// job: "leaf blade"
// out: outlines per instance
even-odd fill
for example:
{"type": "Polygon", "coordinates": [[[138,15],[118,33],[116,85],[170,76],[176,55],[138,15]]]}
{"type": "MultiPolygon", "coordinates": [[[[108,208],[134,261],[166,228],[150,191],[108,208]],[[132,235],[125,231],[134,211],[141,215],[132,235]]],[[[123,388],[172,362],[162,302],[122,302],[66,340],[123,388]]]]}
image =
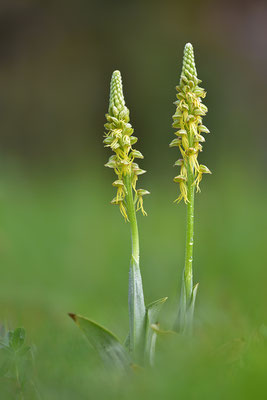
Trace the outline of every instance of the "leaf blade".
{"type": "Polygon", "coordinates": [[[145,342],[146,322],[146,307],[145,307],[143,290],[141,274],[138,261],[136,261],[133,256],[130,264],[129,279],[129,293],[128,298],[129,310],[130,332],[130,351],[133,355],[136,361],[142,361],[145,342]]]}
{"type": "Polygon", "coordinates": [[[73,314],[69,314],[76,324],[83,332],[90,343],[95,349],[98,353],[102,360],[105,364],[114,368],[114,366],[120,369],[128,370],[131,364],[131,360],[129,355],[126,350],[115,335],[107,329],[94,321],[79,315],[73,314]]]}
{"type": "Polygon", "coordinates": [[[155,354],[155,350],[157,334],[152,328],[153,325],[158,324],[158,317],[162,307],[168,298],[164,297],[149,304],[146,309],[146,334],[145,353],[145,357],[146,361],[149,365],[153,365],[154,363],[155,354]]]}
{"type": "Polygon", "coordinates": [[[188,328],[189,334],[192,334],[193,330],[193,324],[194,314],[195,302],[198,289],[199,283],[197,283],[193,288],[192,290],[191,301],[187,311],[188,315],[188,328]]]}

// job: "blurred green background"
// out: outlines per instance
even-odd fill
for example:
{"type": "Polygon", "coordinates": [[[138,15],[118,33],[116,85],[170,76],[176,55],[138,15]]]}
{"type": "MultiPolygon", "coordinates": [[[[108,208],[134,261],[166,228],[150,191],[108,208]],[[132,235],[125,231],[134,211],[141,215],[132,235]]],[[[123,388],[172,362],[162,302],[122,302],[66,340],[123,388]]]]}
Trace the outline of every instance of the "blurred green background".
{"type": "MultiPolygon", "coordinates": [[[[0,214],[0,321],[11,327],[22,326],[26,329],[29,343],[34,343],[37,349],[34,373],[38,389],[44,399],[142,398],[165,399],[197,399],[256,398],[266,394],[265,379],[267,365],[266,216],[266,175],[267,3],[263,1],[149,1],[99,1],[0,0],[0,214]],[[170,338],[160,340],[158,361],[155,370],[142,372],[132,379],[119,380],[103,371],[94,352],[68,317],[66,312],[76,312],[92,318],[107,326],[123,338],[127,333],[127,287],[130,246],[130,233],[117,208],[108,204],[114,195],[113,172],[103,167],[111,152],[102,145],[104,115],[108,106],[109,84],[112,71],[117,68],[122,72],[126,102],[131,111],[131,121],[139,138],[137,148],[146,156],[140,165],[149,172],[140,178],[140,185],[152,193],[145,201],[148,218],[140,217],[141,263],[147,303],[164,296],[170,296],[161,323],[168,329],[175,315],[184,256],[185,224],[185,205],[173,205],[178,187],[172,181],[177,151],[167,147],[173,137],[172,118],[174,111],[175,87],[179,80],[184,44],[189,41],[194,45],[198,73],[208,94],[205,103],[210,110],[204,122],[211,130],[199,159],[213,171],[212,176],[205,176],[196,203],[194,264],[196,281],[200,282],[196,311],[196,335],[192,341],[170,338]]],[[[16,389],[0,378],[1,399],[14,399],[16,389]]]]}

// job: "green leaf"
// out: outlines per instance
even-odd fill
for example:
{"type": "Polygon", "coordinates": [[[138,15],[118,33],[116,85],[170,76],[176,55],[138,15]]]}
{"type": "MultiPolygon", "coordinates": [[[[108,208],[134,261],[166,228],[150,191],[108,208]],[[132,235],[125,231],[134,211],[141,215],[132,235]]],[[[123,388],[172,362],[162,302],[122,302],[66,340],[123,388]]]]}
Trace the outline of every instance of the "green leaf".
{"type": "Polygon", "coordinates": [[[192,292],[191,301],[187,311],[187,315],[188,331],[191,335],[192,334],[193,326],[193,322],[195,303],[196,297],[198,289],[199,283],[197,283],[193,288],[192,292]]]}
{"type": "Polygon", "coordinates": [[[23,328],[18,328],[13,331],[9,331],[8,334],[9,341],[9,345],[12,349],[16,351],[17,350],[23,346],[25,339],[25,334],[26,336],[25,329],[23,328]]]}
{"type": "Polygon", "coordinates": [[[153,302],[147,306],[146,313],[146,329],[145,352],[145,358],[147,363],[153,366],[155,354],[155,348],[157,335],[156,333],[152,328],[152,326],[158,323],[158,317],[160,312],[163,305],[166,301],[168,297],[165,297],[153,302]]]}
{"type": "Polygon", "coordinates": [[[182,282],[180,301],[178,315],[174,325],[174,329],[176,332],[183,333],[184,329],[186,325],[186,312],[187,308],[186,295],[184,278],[182,282]]]}
{"type": "Polygon", "coordinates": [[[135,361],[142,361],[144,348],[144,343],[146,327],[146,311],[143,292],[142,281],[139,264],[132,256],[130,267],[129,278],[129,309],[130,331],[130,352],[134,352],[135,361]]]}
{"type": "Polygon", "coordinates": [[[129,351],[130,347],[130,335],[129,332],[125,339],[123,344],[125,348],[129,351]]]}
{"type": "Polygon", "coordinates": [[[129,369],[131,365],[131,360],[129,354],[117,338],[108,330],[102,326],[93,321],[86,318],[82,316],[73,314],[69,314],[69,315],[83,332],[90,343],[96,350],[100,356],[104,363],[113,368],[116,367],[119,369],[129,369]]]}
{"type": "Polygon", "coordinates": [[[194,313],[195,301],[199,284],[198,283],[194,286],[192,290],[190,302],[188,306],[187,307],[186,300],[184,282],[183,282],[181,294],[180,304],[178,316],[174,329],[175,331],[183,334],[187,334],[191,335],[192,334],[193,326],[193,317],[194,313]]]}
{"type": "Polygon", "coordinates": [[[158,324],[153,324],[152,323],[151,328],[157,335],[177,335],[177,332],[176,332],[172,330],[164,330],[160,329],[158,324]]]}

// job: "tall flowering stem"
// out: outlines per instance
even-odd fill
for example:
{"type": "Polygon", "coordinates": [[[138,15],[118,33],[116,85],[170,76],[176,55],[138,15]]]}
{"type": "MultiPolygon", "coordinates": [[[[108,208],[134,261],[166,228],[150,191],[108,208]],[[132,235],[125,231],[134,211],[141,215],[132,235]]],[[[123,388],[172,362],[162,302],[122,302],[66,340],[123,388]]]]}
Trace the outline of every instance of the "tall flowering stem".
{"type": "Polygon", "coordinates": [[[195,300],[198,284],[194,286],[193,281],[193,255],[194,233],[194,203],[195,191],[200,192],[199,185],[202,179],[203,173],[211,173],[209,169],[204,165],[198,163],[198,156],[202,149],[202,143],[206,141],[203,135],[210,132],[202,123],[202,117],[206,115],[207,111],[207,107],[201,102],[207,93],[198,85],[202,82],[198,79],[194,58],[193,46],[188,42],[184,49],[184,54],[182,70],[179,85],[176,87],[177,91],[176,111],[173,117],[173,127],[178,130],[175,132],[176,138],[170,143],[170,147],[178,147],[182,157],[176,161],[174,165],[180,167],[180,173],[174,178],[174,182],[179,183],[180,193],[178,197],[175,201],[178,203],[183,199],[187,206],[187,223],[186,242],[185,261],[179,310],[176,326],[177,330],[182,333],[191,332],[192,328],[195,300]]]}
{"type": "Polygon", "coordinates": [[[131,228],[132,248],[132,252],[129,275],[129,299],[128,297],[130,326],[129,343],[130,351],[133,355],[134,359],[138,361],[143,353],[145,332],[145,323],[146,313],[139,262],[139,241],[136,211],[141,210],[144,216],[146,213],[143,207],[143,196],[150,193],[146,190],[136,188],[137,181],[139,176],[146,172],[139,167],[135,160],[144,158],[140,151],[133,149],[133,145],[137,142],[138,138],[132,135],[134,131],[130,123],[129,111],[125,104],[122,85],[121,75],[119,71],[114,71],[111,79],[109,107],[106,117],[107,121],[105,125],[106,130],[104,144],[111,149],[114,153],[110,158],[106,166],[113,169],[118,178],[112,183],[117,192],[111,203],[119,206],[120,211],[125,220],[130,223],[131,228]]]}

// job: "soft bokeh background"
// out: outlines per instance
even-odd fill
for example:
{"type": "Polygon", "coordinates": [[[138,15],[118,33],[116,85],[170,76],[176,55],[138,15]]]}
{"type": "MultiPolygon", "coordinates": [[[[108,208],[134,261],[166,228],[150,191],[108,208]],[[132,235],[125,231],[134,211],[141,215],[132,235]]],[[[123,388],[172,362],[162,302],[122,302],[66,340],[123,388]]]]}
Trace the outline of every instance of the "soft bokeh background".
{"type": "MultiPolygon", "coordinates": [[[[25,326],[29,342],[36,345],[35,375],[38,389],[44,399],[141,398],[221,399],[258,397],[262,395],[267,364],[266,334],[267,330],[266,205],[267,196],[266,181],[267,4],[264,0],[244,1],[149,1],[96,1],[0,0],[0,9],[0,321],[12,327],[25,326]],[[179,81],[184,43],[190,41],[194,44],[198,73],[208,94],[205,102],[210,110],[204,121],[211,131],[200,158],[214,173],[205,177],[196,203],[195,280],[200,282],[196,313],[196,338],[189,343],[174,338],[161,340],[157,369],[141,373],[131,381],[115,381],[103,372],[93,350],[84,344],[82,335],[67,316],[67,312],[78,312],[103,323],[123,338],[127,333],[127,286],[130,245],[129,227],[120,216],[117,208],[108,204],[114,193],[112,171],[102,167],[111,153],[102,144],[104,117],[108,105],[109,83],[112,71],[117,68],[122,71],[126,101],[131,111],[131,121],[139,138],[137,147],[146,156],[140,165],[149,172],[140,178],[140,186],[152,191],[144,203],[149,217],[139,217],[143,279],[147,303],[163,296],[170,296],[161,322],[166,328],[171,327],[170,319],[174,317],[184,257],[185,207],[172,202],[177,196],[177,186],[171,182],[175,172],[172,166],[177,157],[176,150],[167,148],[174,135],[170,119],[174,112],[175,86],[179,81]]],[[[15,399],[15,389],[2,379],[0,385],[4,399],[15,399]]]]}

